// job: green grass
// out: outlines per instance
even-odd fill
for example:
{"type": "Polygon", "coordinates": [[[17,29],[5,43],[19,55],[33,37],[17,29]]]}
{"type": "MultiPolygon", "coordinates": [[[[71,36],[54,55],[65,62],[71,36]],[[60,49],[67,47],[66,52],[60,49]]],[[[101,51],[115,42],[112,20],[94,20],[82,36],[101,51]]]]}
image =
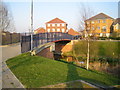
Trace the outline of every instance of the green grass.
{"type": "MultiPolygon", "coordinates": [[[[100,57],[105,58],[119,58],[120,60],[120,42],[106,41],[90,41],[90,57],[93,57],[102,58],[100,57]]],[[[81,41],[77,42],[75,45],[74,43],[73,49],[75,53],[77,56],[86,57],[87,53],[87,41],[81,41]]]]}
{"type": "Polygon", "coordinates": [[[10,59],[6,62],[8,66],[16,76],[22,83],[25,87],[30,88],[34,88],[41,87],[49,85],[57,84],[70,81],[77,80],[85,80],[85,81],[101,85],[105,85],[109,86],[118,85],[120,84],[120,79],[117,78],[107,74],[101,73],[90,71],[88,71],[84,69],[74,66],[74,65],[62,62],[49,59],[43,57],[35,56],[30,56],[30,53],[25,53],[10,59]]]}

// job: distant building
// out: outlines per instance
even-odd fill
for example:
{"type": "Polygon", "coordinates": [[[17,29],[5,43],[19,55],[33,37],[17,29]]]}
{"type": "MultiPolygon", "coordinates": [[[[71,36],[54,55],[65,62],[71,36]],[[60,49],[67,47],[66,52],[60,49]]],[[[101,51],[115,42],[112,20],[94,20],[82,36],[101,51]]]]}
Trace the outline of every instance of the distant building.
{"type": "Polygon", "coordinates": [[[75,31],[74,29],[70,28],[68,32],[68,34],[75,36],[75,35],[79,35],[79,32],[75,31]]]}
{"type": "Polygon", "coordinates": [[[113,18],[103,13],[100,13],[90,18],[85,21],[85,29],[88,34],[88,35],[92,36],[101,37],[109,37],[110,35],[110,29],[112,24],[114,20],[113,18]]]}
{"type": "Polygon", "coordinates": [[[114,32],[120,32],[120,18],[117,18],[113,23],[113,28],[114,32]]]}
{"type": "Polygon", "coordinates": [[[58,18],[56,18],[46,23],[46,31],[49,32],[61,32],[66,33],[67,31],[67,23],[58,18]]]}
{"type": "Polygon", "coordinates": [[[116,18],[118,19],[115,19],[112,25],[111,35],[116,37],[120,37],[120,18],[116,18]]]}
{"type": "Polygon", "coordinates": [[[34,34],[43,33],[47,32],[46,31],[43,27],[41,27],[39,28],[35,30],[34,29],[34,34]]]}

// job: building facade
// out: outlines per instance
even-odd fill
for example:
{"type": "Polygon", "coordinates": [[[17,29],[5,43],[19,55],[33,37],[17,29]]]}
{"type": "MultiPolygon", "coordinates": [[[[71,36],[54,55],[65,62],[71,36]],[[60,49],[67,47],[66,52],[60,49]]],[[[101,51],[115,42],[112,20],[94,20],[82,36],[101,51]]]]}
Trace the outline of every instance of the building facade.
{"type": "Polygon", "coordinates": [[[56,18],[46,23],[46,31],[49,32],[58,32],[67,33],[67,23],[58,18],[56,18]]]}
{"type": "Polygon", "coordinates": [[[111,30],[111,26],[114,20],[113,18],[103,13],[101,13],[99,14],[94,16],[90,18],[85,21],[85,30],[88,35],[98,37],[109,37],[110,35],[111,30]]]}
{"type": "Polygon", "coordinates": [[[120,18],[118,18],[114,21],[113,26],[114,33],[115,32],[119,32],[120,30],[120,18]]]}
{"type": "Polygon", "coordinates": [[[120,18],[117,18],[113,23],[113,24],[112,27],[113,25],[112,35],[116,37],[120,37],[120,18]]]}
{"type": "Polygon", "coordinates": [[[68,32],[68,34],[73,35],[73,36],[80,35],[79,32],[75,31],[74,29],[70,28],[68,32]]]}
{"type": "Polygon", "coordinates": [[[46,33],[46,30],[42,27],[39,28],[35,30],[34,29],[34,34],[42,33],[46,33]]]}

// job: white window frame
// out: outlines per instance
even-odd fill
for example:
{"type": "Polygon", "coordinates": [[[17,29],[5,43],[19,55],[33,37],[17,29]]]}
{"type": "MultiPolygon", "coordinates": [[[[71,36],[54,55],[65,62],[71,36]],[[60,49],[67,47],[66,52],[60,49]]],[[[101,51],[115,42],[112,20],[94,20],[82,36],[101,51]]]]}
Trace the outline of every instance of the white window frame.
{"type": "Polygon", "coordinates": [[[52,26],[55,26],[55,24],[52,24],[52,26]]]}
{"type": "Polygon", "coordinates": [[[48,32],[50,32],[50,29],[47,29],[48,32]]]}
{"type": "Polygon", "coordinates": [[[106,26],[103,26],[102,29],[106,29],[106,26]]]}
{"type": "Polygon", "coordinates": [[[99,23],[100,23],[100,20],[96,21],[99,23]]]}
{"type": "Polygon", "coordinates": [[[60,30],[60,28],[57,28],[58,33],[60,30]]]}
{"type": "Polygon", "coordinates": [[[52,31],[55,32],[55,28],[53,28],[52,31]]]}
{"type": "Polygon", "coordinates": [[[90,22],[93,24],[96,22],[92,21],[90,22]]]}
{"type": "Polygon", "coordinates": [[[103,33],[100,33],[100,37],[104,36],[103,35],[103,33]]]}
{"type": "Polygon", "coordinates": [[[96,28],[92,27],[92,31],[93,30],[96,28]]]}
{"type": "Polygon", "coordinates": [[[106,23],[106,22],[105,18],[102,22],[105,23],[106,23]]]}
{"type": "Polygon", "coordinates": [[[50,27],[50,24],[47,24],[48,27],[50,27]]]}
{"type": "Polygon", "coordinates": [[[109,37],[111,35],[108,33],[106,33],[106,36],[109,37]]]}
{"type": "Polygon", "coordinates": [[[62,24],[62,26],[65,26],[65,24],[62,24]]]}
{"type": "Polygon", "coordinates": [[[117,31],[119,28],[117,25],[116,27],[117,31]]]}
{"type": "Polygon", "coordinates": [[[60,26],[60,24],[57,24],[57,26],[60,26]]]}
{"type": "Polygon", "coordinates": [[[106,32],[107,28],[108,27],[104,26],[102,28],[102,32],[106,32]],[[106,31],[103,31],[104,30],[106,31]]]}
{"type": "Polygon", "coordinates": [[[62,32],[65,32],[65,29],[63,27],[62,32]]]}

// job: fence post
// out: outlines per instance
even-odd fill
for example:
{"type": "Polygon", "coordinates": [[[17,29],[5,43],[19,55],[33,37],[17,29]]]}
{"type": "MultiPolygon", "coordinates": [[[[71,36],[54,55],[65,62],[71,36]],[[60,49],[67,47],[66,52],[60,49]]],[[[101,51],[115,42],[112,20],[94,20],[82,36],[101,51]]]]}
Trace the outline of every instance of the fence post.
{"type": "Polygon", "coordinates": [[[12,34],[10,32],[10,44],[12,44],[12,34]]]}

